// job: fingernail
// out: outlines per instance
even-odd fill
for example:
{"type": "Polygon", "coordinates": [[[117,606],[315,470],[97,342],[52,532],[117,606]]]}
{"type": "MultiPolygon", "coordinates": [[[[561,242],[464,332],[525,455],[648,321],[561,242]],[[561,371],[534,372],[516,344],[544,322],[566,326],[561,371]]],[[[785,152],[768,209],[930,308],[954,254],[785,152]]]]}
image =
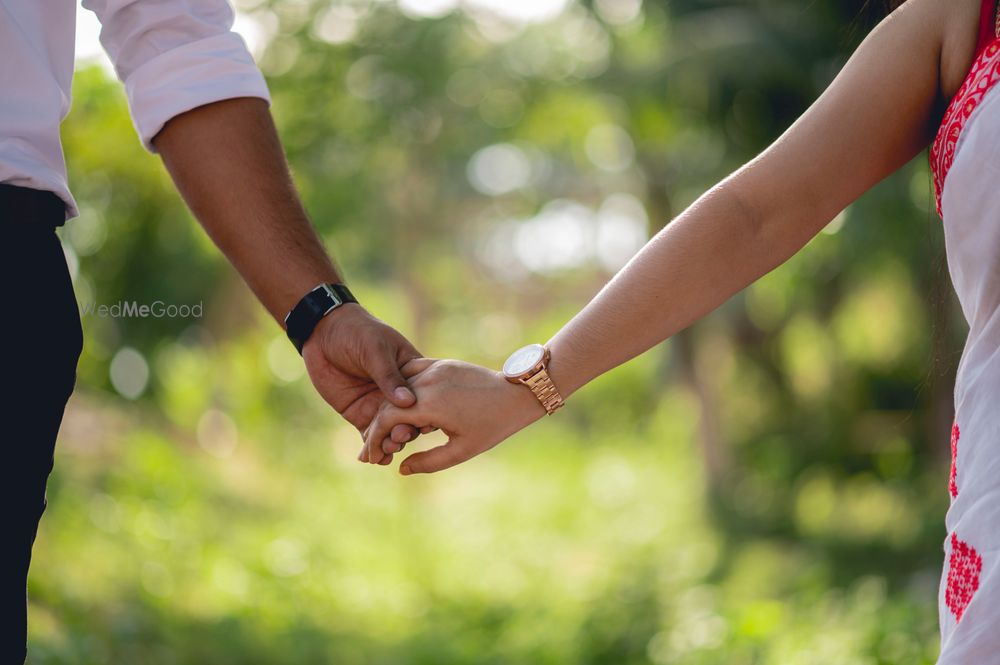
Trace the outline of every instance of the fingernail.
{"type": "Polygon", "coordinates": [[[401,475],[406,476],[411,475],[412,471],[411,471],[410,467],[404,465],[400,467],[399,471],[401,475]]]}
{"type": "Polygon", "coordinates": [[[412,399],[416,399],[414,395],[408,388],[400,386],[395,389],[393,393],[397,400],[403,401],[412,399]]]}

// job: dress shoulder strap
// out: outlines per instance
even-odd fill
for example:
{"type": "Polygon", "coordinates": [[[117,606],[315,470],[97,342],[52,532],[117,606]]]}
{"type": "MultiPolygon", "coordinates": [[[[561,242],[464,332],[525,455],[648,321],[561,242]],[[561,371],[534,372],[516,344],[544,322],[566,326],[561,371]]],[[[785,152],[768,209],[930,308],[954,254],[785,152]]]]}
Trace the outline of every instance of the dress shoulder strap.
{"type": "Polygon", "coordinates": [[[981,6],[979,28],[979,32],[976,49],[976,58],[989,44],[1000,36],[1000,14],[997,13],[997,0],[981,0],[981,6]]]}

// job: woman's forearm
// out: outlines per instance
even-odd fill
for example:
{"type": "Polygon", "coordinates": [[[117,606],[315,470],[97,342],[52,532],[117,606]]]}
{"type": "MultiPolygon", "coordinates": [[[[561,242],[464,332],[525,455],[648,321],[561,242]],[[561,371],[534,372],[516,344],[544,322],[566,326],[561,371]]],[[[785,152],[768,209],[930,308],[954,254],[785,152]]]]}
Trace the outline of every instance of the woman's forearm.
{"type": "Polygon", "coordinates": [[[813,236],[812,224],[775,234],[776,221],[762,219],[759,211],[750,206],[730,179],[713,188],[652,239],[591,301],[548,342],[551,350],[550,375],[565,397],[601,374],[642,353],[700,319],[742,289],[789,258],[813,236]]]}

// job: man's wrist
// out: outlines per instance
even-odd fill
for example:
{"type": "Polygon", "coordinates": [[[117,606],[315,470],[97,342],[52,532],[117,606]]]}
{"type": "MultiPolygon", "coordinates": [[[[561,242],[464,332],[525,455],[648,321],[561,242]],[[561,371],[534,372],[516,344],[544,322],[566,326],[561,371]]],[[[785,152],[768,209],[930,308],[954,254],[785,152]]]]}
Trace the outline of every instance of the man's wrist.
{"type": "Polygon", "coordinates": [[[370,316],[363,306],[357,303],[346,303],[322,318],[315,327],[312,334],[303,346],[302,356],[306,357],[307,349],[321,343],[327,343],[331,340],[337,338],[341,335],[339,329],[360,317],[370,316]]]}
{"type": "Polygon", "coordinates": [[[313,335],[316,328],[321,321],[343,306],[352,303],[357,304],[357,300],[347,287],[341,283],[321,283],[304,295],[285,317],[284,321],[287,335],[292,343],[301,354],[306,343],[313,335]]]}

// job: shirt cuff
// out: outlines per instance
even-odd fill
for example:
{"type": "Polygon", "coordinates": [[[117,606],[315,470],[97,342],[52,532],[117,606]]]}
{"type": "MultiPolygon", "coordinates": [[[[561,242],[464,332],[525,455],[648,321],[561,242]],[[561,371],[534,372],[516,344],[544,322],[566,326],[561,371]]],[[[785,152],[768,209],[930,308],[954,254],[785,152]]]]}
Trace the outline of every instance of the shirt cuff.
{"type": "Polygon", "coordinates": [[[131,73],[125,81],[125,88],[134,125],[144,146],[151,152],[156,152],[151,141],[170,119],[182,113],[204,105],[223,100],[244,97],[262,98],[270,104],[270,98],[266,83],[241,37],[232,31],[192,42],[165,52],[146,62],[131,73]]]}

